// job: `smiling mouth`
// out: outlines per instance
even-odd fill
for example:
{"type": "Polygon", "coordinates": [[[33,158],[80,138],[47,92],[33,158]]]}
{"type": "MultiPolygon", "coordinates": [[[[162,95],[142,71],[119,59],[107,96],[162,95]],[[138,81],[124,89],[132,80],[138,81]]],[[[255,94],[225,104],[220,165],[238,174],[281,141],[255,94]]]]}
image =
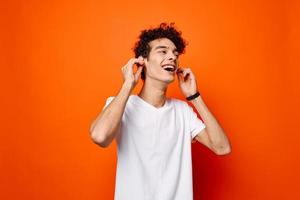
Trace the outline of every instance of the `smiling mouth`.
{"type": "Polygon", "coordinates": [[[172,72],[176,71],[176,67],[172,65],[167,65],[164,67],[162,68],[167,71],[172,72]]]}

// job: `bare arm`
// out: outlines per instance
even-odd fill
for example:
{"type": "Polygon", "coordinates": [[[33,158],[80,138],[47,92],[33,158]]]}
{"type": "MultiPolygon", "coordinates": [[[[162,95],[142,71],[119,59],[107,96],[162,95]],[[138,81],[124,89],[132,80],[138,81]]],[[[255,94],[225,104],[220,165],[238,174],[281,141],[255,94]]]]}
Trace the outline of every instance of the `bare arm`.
{"type": "Polygon", "coordinates": [[[98,116],[93,122],[90,128],[90,132],[92,140],[97,144],[102,147],[107,147],[112,141],[120,130],[120,124],[125,107],[126,103],[131,92],[131,86],[128,84],[124,83],[119,93],[112,101],[98,116]]]}
{"type": "Polygon", "coordinates": [[[229,141],[225,133],[220,125],[217,120],[209,110],[205,104],[200,95],[199,97],[191,101],[197,110],[204,122],[206,126],[206,128],[203,133],[198,134],[195,139],[201,143],[208,147],[212,150],[218,155],[225,155],[230,153],[231,151],[231,146],[229,141]]]}
{"type": "Polygon", "coordinates": [[[122,69],[123,76],[124,82],[119,93],[112,101],[98,116],[91,125],[90,130],[90,135],[93,141],[97,144],[102,147],[108,147],[111,142],[112,142],[116,135],[120,130],[120,125],[127,101],[133,89],[137,83],[141,72],[143,67],[142,66],[143,62],[142,58],[136,59],[138,58],[131,58],[128,62],[122,69]],[[142,65],[138,69],[134,75],[133,71],[133,67],[136,62],[142,65]]]}
{"type": "MultiPolygon", "coordinates": [[[[231,146],[229,140],[226,135],[222,128],[213,115],[209,110],[200,96],[197,98],[191,101],[195,107],[203,120],[206,126],[206,128],[196,135],[196,140],[203,144],[213,151],[218,155],[223,155],[231,153],[231,146]]],[[[193,73],[190,68],[182,68],[184,69],[178,68],[177,72],[179,83],[180,88],[184,95],[186,97],[190,96],[194,94],[198,91],[195,75],[193,73]]]]}

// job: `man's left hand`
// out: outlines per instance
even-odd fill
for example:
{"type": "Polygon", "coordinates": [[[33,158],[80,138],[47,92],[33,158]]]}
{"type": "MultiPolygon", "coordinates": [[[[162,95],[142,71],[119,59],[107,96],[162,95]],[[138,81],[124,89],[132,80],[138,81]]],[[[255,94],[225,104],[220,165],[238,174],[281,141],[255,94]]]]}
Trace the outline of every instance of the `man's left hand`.
{"type": "Polygon", "coordinates": [[[191,70],[190,68],[178,68],[176,72],[178,78],[179,86],[181,90],[185,97],[188,97],[195,94],[198,90],[195,76],[191,70]]]}

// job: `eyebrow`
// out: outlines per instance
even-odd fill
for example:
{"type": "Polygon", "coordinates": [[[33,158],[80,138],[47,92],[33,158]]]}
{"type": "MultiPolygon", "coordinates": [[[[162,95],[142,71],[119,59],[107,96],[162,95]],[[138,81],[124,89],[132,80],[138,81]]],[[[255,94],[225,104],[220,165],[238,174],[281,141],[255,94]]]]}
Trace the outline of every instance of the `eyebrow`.
{"type": "MultiPolygon", "coordinates": [[[[162,49],[168,48],[170,47],[164,46],[157,46],[157,48],[156,46],[154,50],[160,49],[164,48],[162,49]]],[[[178,51],[177,48],[174,48],[174,51],[178,51]]]]}

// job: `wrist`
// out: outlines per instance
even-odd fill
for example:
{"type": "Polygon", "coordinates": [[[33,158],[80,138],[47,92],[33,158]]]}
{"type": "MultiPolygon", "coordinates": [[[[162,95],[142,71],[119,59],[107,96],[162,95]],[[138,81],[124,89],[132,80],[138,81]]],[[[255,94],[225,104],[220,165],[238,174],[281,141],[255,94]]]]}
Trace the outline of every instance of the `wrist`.
{"type": "Polygon", "coordinates": [[[133,87],[134,83],[134,81],[132,80],[126,79],[128,80],[124,80],[123,85],[124,85],[128,87],[133,87]]]}
{"type": "Polygon", "coordinates": [[[126,81],[125,81],[122,86],[123,89],[126,90],[130,91],[130,93],[133,89],[134,85],[132,82],[126,81]]]}
{"type": "Polygon", "coordinates": [[[200,95],[199,91],[196,91],[196,92],[190,95],[188,95],[186,96],[186,100],[191,101],[199,97],[200,95]]]}
{"type": "Polygon", "coordinates": [[[184,93],[185,98],[186,98],[193,95],[197,92],[198,92],[197,88],[196,90],[188,91],[184,93]]]}

